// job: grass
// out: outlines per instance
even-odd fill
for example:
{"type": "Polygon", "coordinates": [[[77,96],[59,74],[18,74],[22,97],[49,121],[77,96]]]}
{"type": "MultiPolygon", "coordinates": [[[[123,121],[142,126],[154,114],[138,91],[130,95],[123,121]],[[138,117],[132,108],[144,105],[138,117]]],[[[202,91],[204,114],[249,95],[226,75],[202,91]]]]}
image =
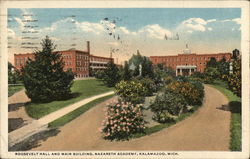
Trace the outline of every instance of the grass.
{"type": "Polygon", "coordinates": [[[230,150],[233,151],[241,151],[241,142],[242,138],[241,133],[241,122],[242,124],[241,117],[241,99],[232,93],[228,88],[225,82],[221,81],[215,81],[213,85],[210,85],[213,87],[217,89],[223,93],[228,99],[229,101],[229,105],[231,113],[231,117],[230,130],[231,134],[230,145],[230,150]]]}
{"type": "Polygon", "coordinates": [[[89,97],[107,92],[113,90],[113,88],[110,88],[104,85],[101,81],[93,79],[89,80],[80,80],[74,81],[74,82],[71,89],[73,97],[69,99],[60,101],[55,101],[47,103],[35,103],[29,102],[31,103],[26,103],[25,108],[28,115],[36,119],[38,119],[44,116],[62,108],[69,105],[77,102],[84,99],[89,97]]]}
{"type": "Polygon", "coordinates": [[[12,85],[10,86],[8,86],[8,97],[12,96],[13,94],[19,91],[24,88],[22,85],[15,85],[17,86],[12,85]]]}
{"type": "Polygon", "coordinates": [[[61,117],[50,123],[49,124],[49,128],[57,128],[64,125],[69,122],[73,120],[79,116],[84,113],[91,108],[104,101],[114,96],[115,95],[110,95],[100,98],[97,99],[84,105],[73,111],[61,117]]]}
{"type": "Polygon", "coordinates": [[[199,107],[198,105],[197,108],[196,106],[192,112],[190,112],[184,113],[179,116],[176,120],[175,122],[166,123],[157,125],[150,127],[146,128],[144,133],[137,133],[132,135],[132,138],[136,138],[143,137],[143,136],[152,134],[162,130],[162,129],[167,128],[179,122],[180,121],[181,121],[192,115],[199,107]]]}

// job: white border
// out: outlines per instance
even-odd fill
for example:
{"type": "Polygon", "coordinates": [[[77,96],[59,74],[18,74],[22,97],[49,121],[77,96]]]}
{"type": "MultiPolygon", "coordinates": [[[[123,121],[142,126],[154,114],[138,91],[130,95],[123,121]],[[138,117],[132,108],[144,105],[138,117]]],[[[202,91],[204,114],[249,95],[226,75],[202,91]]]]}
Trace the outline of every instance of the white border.
{"type": "MultiPolygon", "coordinates": [[[[17,156],[13,154],[16,152],[8,152],[6,143],[8,136],[8,130],[6,122],[8,118],[8,97],[7,93],[8,87],[7,78],[7,63],[8,59],[7,50],[7,8],[145,8],[143,7],[152,8],[241,8],[242,18],[241,44],[242,58],[242,114],[243,118],[242,127],[242,152],[211,151],[177,151],[180,156],[168,156],[171,158],[233,158],[249,158],[249,96],[250,98],[249,89],[249,2],[245,1],[0,1],[1,21],[0,20],[1,28],[1,63],[0,78],[1,86],[0,84],[1,98],[0,97],[1,105],[1,152],[2,158],[33,158],[37,157],[42,158],[62,158],[62,156],[17,156]]],[[[166,156],[100,156],[100,158],[156,158],[166,158],[166,156]]],[[[81,156],[69,156],[66,158],[84,158],[81,156]]],[[[96,158],[96,156],[83,156],[88,158],[96,158]]],[[[106,150],[101,152],[107,152],[106,150]]]]}

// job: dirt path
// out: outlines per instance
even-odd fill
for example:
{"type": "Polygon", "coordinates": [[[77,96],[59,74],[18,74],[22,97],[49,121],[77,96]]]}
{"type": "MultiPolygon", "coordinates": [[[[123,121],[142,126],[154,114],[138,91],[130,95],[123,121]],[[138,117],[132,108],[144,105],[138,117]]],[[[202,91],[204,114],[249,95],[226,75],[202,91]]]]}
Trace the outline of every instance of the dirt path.
{"type": "Polygon", "coordinates": [[[102,139],[98,130],[104,117],[103,109],[105,105],[104,104],[98,105],[60,129],[61,132],[56,136],[49,138],[41,143],[41,146],[31,150],[109,150],[219,150],[229,151],[230,127],[230,112],[219,109],[228,102],[227,98],[222,93],[211,87],[205,85],[205,101],[203,106],[195,113],[190,117],[169,128],[163,130],[157,133],[151,135],[128,141],[120,142],[111,142],[102,139]]]}

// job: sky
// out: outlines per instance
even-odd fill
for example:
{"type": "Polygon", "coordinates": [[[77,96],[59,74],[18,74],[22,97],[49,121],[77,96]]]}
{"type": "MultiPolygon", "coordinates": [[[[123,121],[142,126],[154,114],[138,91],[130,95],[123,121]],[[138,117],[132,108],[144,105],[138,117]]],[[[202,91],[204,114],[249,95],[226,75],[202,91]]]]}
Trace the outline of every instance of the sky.
{"type": "Polygon", "coordinates": [[[142,55],[147,56],[164,56],[181,54],[185,48],[187,43],[193,53],[201,54],[206,53],[220,53],[231,52],[235,48],[240,49],[241,29],[241,10],[238,8],[24,8],[20,9],[12,8],[8,8],[8,49],[9,61],[13,62],[13,54],[24,53],[29,53],[33,52],[35,48],[41,49],[40,41],[47,35],[52,39],[57,46],[55,50],[67,50],[73,48],[80,50],[86,50],[86,41],[90,41],[91,54],[102,56],[109,57],[111,52],[120,65],[123,61],[128,59],[139,50],[142,55]]]}

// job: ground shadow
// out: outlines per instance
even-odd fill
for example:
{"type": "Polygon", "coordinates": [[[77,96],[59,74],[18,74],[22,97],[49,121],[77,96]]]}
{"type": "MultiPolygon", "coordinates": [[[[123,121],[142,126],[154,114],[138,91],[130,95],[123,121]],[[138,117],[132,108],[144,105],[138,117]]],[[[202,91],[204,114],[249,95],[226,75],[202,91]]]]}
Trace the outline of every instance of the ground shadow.
{"type": "Polygon", "coordinates": [[[241,115],[241,109],[242,105],[241,107],[241,102],[237,101],[232,101],[230,102],[229,103],[230,111],[233,113],[240,113],[241,115]]]}
{"type": "Polygon", "coordinates": [[[24,121],[22,118],[9,118],[8,121],[8,132],[14,131],[15,130],[23,126],[24,124],[25,126],[24,121]]]}
{"type": "Polygon", "coordinates": [[[33,135],[30,137],[19,143],[18,143],[11,147],[9,147],[9,151],[25,151],[29,150],[33,148],[39,147],[41,145],[40,142],[41,141],[46,141],[49,137],[56,136],[57,136],[57,134],[61,131],[58,129],[48,129],[50,130],[46,130],[33,135]]]}
{"type": "Polygon", "coordinates": [[[218,107],[215,109],[219,109],[225,111],[230,111],[229,105],[227,104],[225,105],[220,106],[222,107],[218,107]]]}
{"type": "Polygon", "coordinates": [[[217,109],[224,110],[225,111],[229,111],[233,113],[240,113],[241,115],[241,102],[237,101],[232,101],[230,102],[226,105],[222,105],[221,107],[217,107],[217,109]]]}
{"type": "Polygon", "coordinates": [[[16,111],[17,110],[21,107],[25,105],[25,103],[14,103],[12,104],[8,104],[8,112],[16,111]]]}

